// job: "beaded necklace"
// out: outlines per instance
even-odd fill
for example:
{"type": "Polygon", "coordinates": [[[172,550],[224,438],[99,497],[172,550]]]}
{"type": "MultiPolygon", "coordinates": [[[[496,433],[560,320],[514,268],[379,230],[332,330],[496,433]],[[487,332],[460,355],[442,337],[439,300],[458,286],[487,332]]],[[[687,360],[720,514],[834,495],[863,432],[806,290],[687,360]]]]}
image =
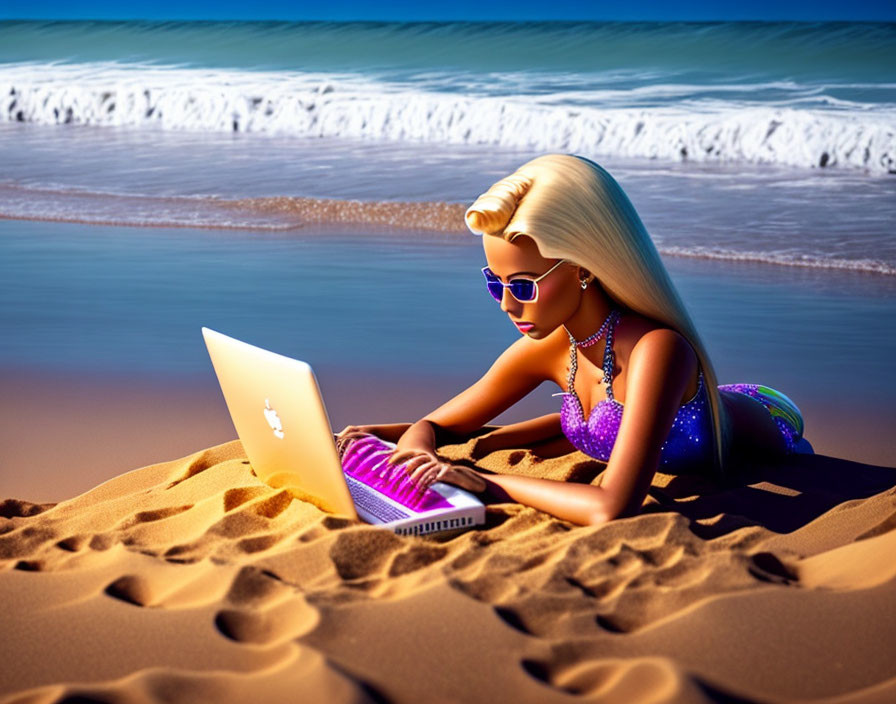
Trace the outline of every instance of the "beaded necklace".
{"type": "Polygon", "coordinates": [[[579,347],[586,347],[594,344],[606,333],[607,339],[603,362],[603,377],[602,381],[607,387],[606,391],[608,400],[613,400],[613,395],[611,383],[615,354],[612,349],[615,326],[620,316],[620,310],[613,308],[597,332],[581,341],[577,341],[567,329],[570,341],[570,368],[567,393],[575,396],[581,406],[581,402],[574,388],[574,382],[577,370],[577,351],[579,347]]]}

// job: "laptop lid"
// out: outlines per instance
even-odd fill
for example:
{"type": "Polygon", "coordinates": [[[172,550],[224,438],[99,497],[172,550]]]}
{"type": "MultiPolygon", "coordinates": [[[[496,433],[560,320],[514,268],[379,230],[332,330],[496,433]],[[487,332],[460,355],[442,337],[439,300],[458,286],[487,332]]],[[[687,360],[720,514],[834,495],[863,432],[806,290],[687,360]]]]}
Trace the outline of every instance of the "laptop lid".
{"type": "Polygon", "coordinates": [[[316,498],[321,507],[332,512],[359,518],[346,483],[331,427],[315,376],[307,363],[268,351],[204,327],[202,332],[232,420],[250,463],[259,479],[273,487],[286,489],[299,498],[316,498]]]}

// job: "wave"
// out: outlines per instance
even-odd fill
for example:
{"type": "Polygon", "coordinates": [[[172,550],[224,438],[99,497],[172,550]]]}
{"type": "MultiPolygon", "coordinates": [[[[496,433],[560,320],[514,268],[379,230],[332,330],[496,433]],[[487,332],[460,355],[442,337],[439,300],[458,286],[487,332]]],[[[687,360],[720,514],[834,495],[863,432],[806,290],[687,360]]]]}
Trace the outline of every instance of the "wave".
{"type": "MultiPolygon", "coordinates": [[[[803,107],[728,99],[682,99],[654,106],[607,107],[596,97],[581,104],[588,91],[569,94],[491,95],[472,92],[438,92],[351,74],[230,71],[112,64],[21,64],[0,66],[0,120],[52,125],[66,124],[159,129],[265,133],[306,137],[335,137],[503,147],[529,150],[574,152],[597,156],[649,158],[673,161],[767,164],[808,168],[853,168],[877,174],[896,173],[896,108],[830,99],[831,107],[803,107]]],[[[669,85],[666,91],[680,95],[681,87],[669,85]]]]}
{"type": "MultiPolygon", "coordinates": [[[[184,227],[227,230],[236,229],[278,232],[302,229],[311,226],[347,226],[354,230],[373,228],[400,231],[457,234],[468,234],[463,218],[467,204],[429,201],[402,202],[345,200],[287,196],[228,199],[205,196],[144,196],[63,189],[42,189],[0,184],[0,218],[36,220],[117,226],[184,227]]],[[[719,260],[858,272],[896,277],[896,265],[877,259],[837,257],[795,252],[767,252],[716,247],[659,245],[657,250],[664,256],[719,260]]]]}
{"type": "Polygon", "coordinates": [[[729,249],[700,246],[685,247],[679,246],[658,246],[658,250],[662,255],[684,257],[696,259],[705,259],[778,265],[782,266],[851,271],[892,276],[896,275],[896,267],[883,261],[874,259],[850,259],[798,253],[783,253],[752,251],[741,251],[729,249]]]}

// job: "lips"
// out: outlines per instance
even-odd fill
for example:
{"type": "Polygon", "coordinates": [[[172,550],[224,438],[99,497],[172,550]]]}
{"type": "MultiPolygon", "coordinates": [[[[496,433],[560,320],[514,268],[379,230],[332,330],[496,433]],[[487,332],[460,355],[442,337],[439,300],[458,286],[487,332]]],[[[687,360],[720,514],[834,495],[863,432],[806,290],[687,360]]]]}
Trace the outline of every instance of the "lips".
{"type": "Polygon", "coordinates": [[[518,328],[521,332],[525,333],[534,328],[534,324],[528,322],[522,321],[518,322],[514,320],[514,323],[518,328]]]}

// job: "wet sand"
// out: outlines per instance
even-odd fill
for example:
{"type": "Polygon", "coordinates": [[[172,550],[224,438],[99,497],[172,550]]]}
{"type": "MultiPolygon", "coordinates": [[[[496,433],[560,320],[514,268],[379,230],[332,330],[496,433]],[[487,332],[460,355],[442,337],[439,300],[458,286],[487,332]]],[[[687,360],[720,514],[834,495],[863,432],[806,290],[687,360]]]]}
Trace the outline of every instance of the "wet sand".
{"type": "MultiPolygon", "coordinates": [[[[85,374],[80,375],[0,369],[0,386],[5,391],[0,407],[0,444],[4,449],[0,464],[0,498],[14,497],[43,502],[64,500],[133,468],[170,460],[237,437],[213,373],[197,378],[130,378],[85,374]]],[[[334,433],[349,424],[412,422],[439,406],[476,379],[451,378],[390,378],[386,375],[359,372],[349,379],[344,371],[324,369],[317,372],[334,433]]],[[[807,436],[818,454],[874,465],[896,466],[896,412],[891,408],[869,408],[866,416],[845,412],[822,403],[801,403],[807,436]]],[[[494,421],[498,424],[514,422],[559,410],[554,385],[548,383],[494,421]]]]}

